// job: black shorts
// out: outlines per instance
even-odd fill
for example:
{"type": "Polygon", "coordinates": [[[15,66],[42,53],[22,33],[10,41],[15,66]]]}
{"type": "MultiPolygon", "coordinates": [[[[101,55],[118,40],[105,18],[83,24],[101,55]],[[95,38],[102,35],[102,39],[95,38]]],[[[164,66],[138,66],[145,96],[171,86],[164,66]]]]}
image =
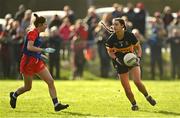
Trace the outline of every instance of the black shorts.
{"type": "Polygon", "coordinates": [[[129,69],[130,71],[133,67],[126,66],[124,63],[121,65],[117,62],[114,60],[113,61],[113,65],[116,70],[118,74],[121,74],[129,72],[129,69]]]}

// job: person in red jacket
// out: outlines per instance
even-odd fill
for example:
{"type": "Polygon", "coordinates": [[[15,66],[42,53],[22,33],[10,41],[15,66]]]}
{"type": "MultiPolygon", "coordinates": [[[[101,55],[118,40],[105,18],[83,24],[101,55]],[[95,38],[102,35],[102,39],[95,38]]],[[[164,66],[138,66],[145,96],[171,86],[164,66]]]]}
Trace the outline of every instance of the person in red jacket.
{"type": "Polygon", "coordinates": [[[74,30],[74,34],[71,41],[72,56],[73,68],[73,77],[72,79],[74,80],[78,78],[79,78],[79,79],[83,77],[83,75],[85,63],[86,59],[85,61],[84,51],[87,45],[87,38],[88,34],[87,29],[84,24],[82,20],[80,19],[78,19],[75,23],[74,30]]]}
{"type": "Polygon", "coordinates": [[[31,90],[33,76],[36,74],[37,75],[43,80],[47,83],[49,89],[49,93],[52,99],[54,105],[54,109],[55,111],[59,111],[67,108],[70,105],[66,104],[64,105],[59,102],[58,102],[55,85],[54,86],[54,81],[50,73],[43,60],[44,60],[48,59],[42,53],[42,52],[47,53],[52,53],[56,50],[52,48],[44,48],[46,49],[40,48],[42,41],[42,40],[39,35],[40,32],[44,32],[47,27],[46,20],[44,17],[40,16],[40,17],[36,14],[33,15],[37,18],[36,19],[34,22],[35,28],[27,33],[26,39],[24,43],[23,50],[23,55],[21,59],[20,66],[20,73],[23,75],[24,79],[24,86],[23,86],[19,88],[14,92],[10,92],[10,104],[12,108],[16,108],[16,105],[17,97],[22,94],[26,92],[31,90]]]}

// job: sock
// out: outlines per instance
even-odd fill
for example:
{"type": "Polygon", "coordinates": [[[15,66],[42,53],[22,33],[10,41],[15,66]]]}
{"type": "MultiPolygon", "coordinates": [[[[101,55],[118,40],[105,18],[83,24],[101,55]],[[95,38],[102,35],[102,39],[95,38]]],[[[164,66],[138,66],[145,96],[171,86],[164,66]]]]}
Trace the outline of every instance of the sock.
{"type": "Polygon", "coordinates": [[[16,99],[19,95],[18,96],[17,92],[18,91],[14,92],[13,97],[16,99]]]}
{"type": "Polygon", "coordinates": [[[54,98],[52,99],[54,106],[57,106],[58,104],[58,99],[56,98],[54,98]]]}
{"type": "Polygon", "coordinates": [[[145,96],[146,99],[150,97],[148,94],[147,96],[145,96]]]}
{"type": "Polygon", "coordinates": [[[150,95],[146,94],[144,94],[144,95],[146,99],[149,98],[150,95]]]}
{"type": "Polygon", "coordinates": [[[136,106],[136,101],[132,101],[134,102],[131,102],[132,106],[136,106]]]}
{"type": "Polygon", "coordinates": [[[147,98],[149,96],[147,92],[145,93],[142,94],[147,98]]]}

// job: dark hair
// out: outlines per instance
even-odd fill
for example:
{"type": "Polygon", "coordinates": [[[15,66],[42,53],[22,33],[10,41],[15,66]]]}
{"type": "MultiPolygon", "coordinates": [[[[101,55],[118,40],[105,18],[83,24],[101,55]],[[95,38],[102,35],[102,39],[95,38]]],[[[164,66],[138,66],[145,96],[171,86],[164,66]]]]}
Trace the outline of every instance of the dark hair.
{"type": "Polygon", "coordinates": [[[124,30],[126,30],[126,28],[125,21],[121,18],[115,18],[112,20],[117,21],[122,25],[124,25],[124,30]]]}
{"type": "Polygon", "coordinates": [[[39,16],[36,14],[34,14],[35,18],[36,18],[34,22],[35,27],[38,27],[40,23],[41,24],[42,24],[46,22],[46,19],[44,17],[40,16],[39,16]]]}

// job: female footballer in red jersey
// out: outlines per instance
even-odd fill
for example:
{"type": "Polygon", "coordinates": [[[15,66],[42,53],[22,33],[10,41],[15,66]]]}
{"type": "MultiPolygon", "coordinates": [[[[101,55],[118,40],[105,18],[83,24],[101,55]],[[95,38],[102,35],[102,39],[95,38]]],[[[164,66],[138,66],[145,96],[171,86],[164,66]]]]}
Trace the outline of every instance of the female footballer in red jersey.
{"type": "Polygon", "coordinates": [[[136,101],[132,92],[131,89],[129,82],[129,71],[131,75],[132,73],[133,80],[135,84],[138,89],[146,98],[149,103],[154,106],[156,103],[156,101],[150,96],[149,96],[147,91],[145,87],[141,81],[141,76],[140,66],[140,60],[141,54],[142,52],[141,47],[138,41],[134,35],[135,34],[129,33],[131,32],[126,31],[126,28],[124,20],[120,18],[114,18],[112,21],[113,31],[114,31],[108,39],[105,44],[109,55],[112,59],[114,67],[116,70],[118,74],[118,76],[125,91],[127,97],[131,103],[132,105],[131,109],[134,110],[138,110],[138,105],[137,107],[136,101]],[[137,62],[134,66],[130,67],[126,66],[123,61],[123,58],[125,54],[130,53],[128,52],[136,53],[137,57],[137,62]]]}
{"type": "Polygon", "coordinates": [[[49,93],[52,99],[54,105],[54,109],[55,111],[59,111],[67,108],[70,105],[64,105],[59,102],[58,101],[56,93],[56,89],[54,83],[54,81],[49,71],[45,65],[44,61],[43,63],[43,58],[45,58],[42,52],[48,53],[52,53],[56,50],[49,48],[44,49],[40,48],[42,41],[43,40],[39,37],[39,33],[42,32],[44,32],[47,27],[46,20],[44,17],[40,16],[40,17],[36,14],[33,15],[37,18],[36,19],[34,22],[35,27],[34,30],[28,32],[26,38],[23,49],[23,55],[21,59],[20,67],[20,71],[24,78],[24,86],[21,87],[16,90],[16,92],[10,92],[10,104],[12,108],[16,108],[16,103],[17,97],[25,92],[30,91],[31,89],[33,76],[36,74],[47,83],[49,89],[49,93]]]}

